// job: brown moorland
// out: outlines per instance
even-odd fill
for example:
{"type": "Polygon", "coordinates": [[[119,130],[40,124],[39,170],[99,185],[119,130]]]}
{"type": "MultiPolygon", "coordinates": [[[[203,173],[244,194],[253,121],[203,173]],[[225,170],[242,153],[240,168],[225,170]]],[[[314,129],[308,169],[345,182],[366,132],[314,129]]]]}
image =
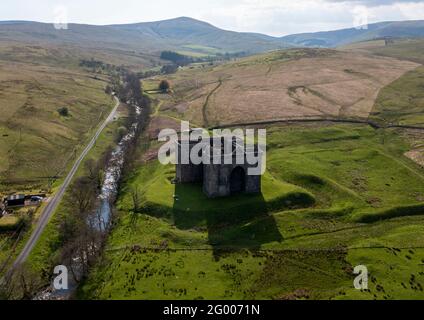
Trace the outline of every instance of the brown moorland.
{"type": "Polygon", "coordinates": [[[188,67],[169,77],[173,87],[173,94],[162,102],[161,113],[209,126],[244,122],[293,118],[338,116],[368,118],[380,90],[407,72],[418,67],[417,63],[359,52],[347,52],[324,49],[294,49],[274,52],[247,58],[219,66],[209,66],[201,65],[188,67]]]}

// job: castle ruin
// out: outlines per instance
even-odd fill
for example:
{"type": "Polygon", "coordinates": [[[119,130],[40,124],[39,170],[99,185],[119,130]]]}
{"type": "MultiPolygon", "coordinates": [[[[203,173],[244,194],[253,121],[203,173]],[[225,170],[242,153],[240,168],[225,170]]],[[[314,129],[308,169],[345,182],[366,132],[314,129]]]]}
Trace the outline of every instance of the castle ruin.
{"type": "MultiPolygon", "coordinates": [[[[262,153],[256,144],[252,148],[245,147],[244,141],[239,138],[223,136],[218,138],[211,138],[200,141],[206,146],[210,147],[210,161],[207,163],[194,164],[190,158],[188,165],[182,163],[183,144],[190,153],[199,142],[198,141],[182,140],[177,140],[177,154],[178,160],[176,166],[176,183],[203,183],[203,191],[209,198],[226,197],[235,194],[246,193],[248,194],[261,193],[261,175],[248,175],[249,168],[257,168],[259,164],[249,164],[247,160],[247,156],[249,152],[253,152],[256,157],[262,153]],[[226,148],[225,145],[232,146],[226,148]]],[[[204,148],[199,150],[199,156],[203,156],[204,148]]]]}

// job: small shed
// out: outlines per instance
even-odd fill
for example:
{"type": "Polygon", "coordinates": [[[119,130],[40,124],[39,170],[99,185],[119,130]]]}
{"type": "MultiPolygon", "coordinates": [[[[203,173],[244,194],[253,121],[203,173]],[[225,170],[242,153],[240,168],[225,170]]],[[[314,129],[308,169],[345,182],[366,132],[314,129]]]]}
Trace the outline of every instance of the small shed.
{"type": "Polygon", "coordinates": [[[26,205],[25,204],[25,195],[21,194],[17,195],[13,195],[6,197],[6,199],[5,203],[7,207],[22,206],[26,205]]]}

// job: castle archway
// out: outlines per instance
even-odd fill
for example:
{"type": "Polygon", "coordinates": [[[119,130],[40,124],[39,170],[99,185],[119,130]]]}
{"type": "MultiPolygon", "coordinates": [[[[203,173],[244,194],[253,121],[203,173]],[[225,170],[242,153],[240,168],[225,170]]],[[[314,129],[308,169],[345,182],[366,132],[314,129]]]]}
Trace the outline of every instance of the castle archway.
{"type": "Polygon", "coordinates": [[[245,182],[246,178],[245,175],[245,171],[242,167],[238,166],[231,172],[230,179],[230,188],[231,194],[245,192],[246,188],[245,182]]]}

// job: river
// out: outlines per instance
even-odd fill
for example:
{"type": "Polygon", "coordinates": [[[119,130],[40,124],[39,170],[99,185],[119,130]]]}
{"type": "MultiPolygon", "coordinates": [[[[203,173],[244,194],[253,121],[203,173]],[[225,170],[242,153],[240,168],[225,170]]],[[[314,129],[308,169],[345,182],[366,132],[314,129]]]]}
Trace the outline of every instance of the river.
{"type": "MultiPolygon", "coordinates": [[[[112,206],[116,199],[116,198],[124,164],[126,152],[130,143],[136,138],[136,136],[142,111],[140,107],[134,105],[136,115],[134,123],[130,125],[128,132],[119,142],[113,151],[106,169],[102,186],[98,199],[98,206],[94,211],[96,214],[91,217],[92,221],[87,221],[98,230],[102,232],[107,232],[112,218],[112,206]]],[[[78,285],[69,272],[69,290],[55,290],[52,285],[48,288],[37,294],[34,300],[65,300],[70,298],[77,288],[78,285]]],[[[78,260],[74,258],[74,262],[78,265],[78,260]]]]}

